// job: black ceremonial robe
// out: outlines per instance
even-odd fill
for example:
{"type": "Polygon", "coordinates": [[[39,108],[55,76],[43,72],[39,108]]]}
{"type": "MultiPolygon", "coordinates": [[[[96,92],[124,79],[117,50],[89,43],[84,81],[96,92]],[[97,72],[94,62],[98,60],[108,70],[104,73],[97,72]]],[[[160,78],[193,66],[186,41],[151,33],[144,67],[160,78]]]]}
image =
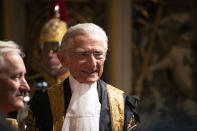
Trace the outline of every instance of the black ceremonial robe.
{"type": "MultiPolygon", "coordinates": [[[[39,129],[39,131],[61,131],[61,129],[63,125],[64,117],[66,113],[70,101],[72,96],[69,81],[67,78],[64,82],[59,84],[44,92],[41,91],[34,96],[30,101],[29,103],[30,107],[30,110],[29,115],[27,121],[27,130],[33,131],[37,129],[39,129]]],[[[121,94],[123,99],[123,104],[114,104],[110,103],[109,99],[113,99],[115,98],[110,98],[109,95],[112,90],[107,92],[107,88],[108,84],[101,80],[100,79],[97,83],[97,87],[99,100],[101,104],[100,119],[99,127],[99,131],[113,131],[113,129],[117,129],[116,124],[117,126],[119,122],[120,124],[120,131],[134,130],[136,127],[138,120],[139,122],[139,117],[135,111],[135,109],[137,105],[138,99],[135,97],[131,96],[127,96],[123,94],[121,94]],[[115,115],[111,115],[110,109],[113,109],[113,105],[118,105],[123,107],[117,107],[123,109],[123,119],[119,114],[120,118],[119,120],[119,117],[117,123],[114,124],[114,117],[112,120],[112,116],[117,116],[115,115]]],[[[120,90],[113,87],[109,89],[111,89],[116,90],[115,94],[119,94],[120,90]]],[[[117,110],[116,106],[114,109],[117,110]]]]}

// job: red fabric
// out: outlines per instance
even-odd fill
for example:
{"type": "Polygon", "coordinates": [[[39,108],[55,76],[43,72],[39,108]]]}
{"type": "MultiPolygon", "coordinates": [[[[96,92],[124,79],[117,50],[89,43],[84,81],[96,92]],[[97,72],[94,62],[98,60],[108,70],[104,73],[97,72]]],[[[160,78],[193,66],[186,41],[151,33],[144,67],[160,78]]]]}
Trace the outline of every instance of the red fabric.
{"type": "Polygon", "coordinates": [[[51,4],[51,14],[53,17],[54,13],[54,9],[56,5],[59,5],[60,15],[61,20],[65,21],[68,25],[68,21],[66,11],[66,3],[62,0],[50,0],[51,4]]]}

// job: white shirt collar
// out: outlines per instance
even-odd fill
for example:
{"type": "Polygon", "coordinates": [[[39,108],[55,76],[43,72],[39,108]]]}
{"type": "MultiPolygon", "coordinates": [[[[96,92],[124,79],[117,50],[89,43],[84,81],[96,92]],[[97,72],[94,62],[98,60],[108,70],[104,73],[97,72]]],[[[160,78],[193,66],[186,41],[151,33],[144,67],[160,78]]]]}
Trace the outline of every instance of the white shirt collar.
{"type": "Polygon", "coordinates": [[[101,105],[99,101],[99,99],[97,89],[97,82],[90,84],[79,83],[78,81],[74,79],[72,75],[70,75],[69,78],[70,85],[71,87],[72,95],[67,112],[65,117],[64,122],[62,129],[62,131],[79,131],[77,130],[84,131],[99,131],[99,125],[101,105]]]}
{"type": "Polygon", "coordinates": [[[84,88],[97,87],[97,82],[95,82],[91,84],[81,83],[76,80],[71,74],[69,77],[69,79],[71,90],[72,93],[76,91],[77,90],[79,90],[83,87],[84,88]]]}

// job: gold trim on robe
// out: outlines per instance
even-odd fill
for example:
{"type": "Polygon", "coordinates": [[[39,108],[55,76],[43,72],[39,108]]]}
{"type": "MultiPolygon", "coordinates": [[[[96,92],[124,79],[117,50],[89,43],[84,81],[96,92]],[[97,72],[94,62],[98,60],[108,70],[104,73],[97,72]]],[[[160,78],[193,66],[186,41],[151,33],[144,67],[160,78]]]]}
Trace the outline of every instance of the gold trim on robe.
{"type": "Polygon", "coordinates": [[[10,118],[6,118],[6,120],[10,122],[12,126],[16,129],[18,129],[18,123],[16,119],[10,118]]]}
{"type": "Polygon", "coordinates": [[[61,131],[64,120],[65,111],[64,98],[64,91],[63,84],[62,82],[48,89],[48,94],[50,103],[51,113],[52,111],[53,123],[53,131],[61,131]]]}
{"type": "Polygon", "coordinates": [[[124,92],[108,84],[107,83],[106,87],[108,95],[110,109],[111,123],[112,131],[123,131],[124,121],[124,99],[123,94],[124,92]]]}
{"type": "Polygon", "coordinates": [[[42,75],[46,81],[49,85],[48,84],[49,87],[54,85],[55,84],[59,83],[63,81],[67,78],[68,78],[68,77],[70,74],[70,72],[66,72],[66,73],[61,75],[57,78],[56,79],[52,77],[51,77],[46,73],[43,72],[42,75]]]}
{"type": "Polygon", "coordinates": [[[137,126],[137,125],[135,121],[134,115],[133,114],[128,125],[128,131],[133,131],[131,130],[137,126]]]}
{"type": "MultiPolygon", "coordinates": [[[[48,89],[48,94],[52,116],[53,122],[53,131],[61,131],[62,129],[63,124],[65,116],[65,108],[64,91],[63,82],[60,83],[55,85],[49,88],[48,89]]],[[[111,121],[111,125],[112,131],[123,131],[124,123],[124,98],[123,94],[124,92],[108,84],[106,84],[106,88],[108,96],[109,102],[110,111],[111,121]]],[[[129,131],[136,127],[136,124],[135,119],[133,114],[129,123],[128,128],[129,131]]]]}

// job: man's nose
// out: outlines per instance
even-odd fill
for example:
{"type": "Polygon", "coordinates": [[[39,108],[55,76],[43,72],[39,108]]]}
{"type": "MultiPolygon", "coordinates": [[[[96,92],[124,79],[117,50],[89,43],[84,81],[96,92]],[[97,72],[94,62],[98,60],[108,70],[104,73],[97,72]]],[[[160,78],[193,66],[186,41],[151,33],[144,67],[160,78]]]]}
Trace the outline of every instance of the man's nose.
{"type": "Polygon", "coordinates": [[[47,56],[50,57],[52,57],[53,56],[55,52],[52,50],[51,50],[47,52],[47,56]]]}
{"type": "Polygon", "coordinates": [[[28,91],[30,91],[30,88],[25,78],[24,77],[21,81],[21,86],[22,84],[21,88],[22,86],[23,90],[28,91]]]}
{"type": "Polygon", "coordinates": [[[97,60],[93,54],[91,54],[89,58],[89,62],[88,63],[93,67],[95,67],[97,62],[97,60]]]}

